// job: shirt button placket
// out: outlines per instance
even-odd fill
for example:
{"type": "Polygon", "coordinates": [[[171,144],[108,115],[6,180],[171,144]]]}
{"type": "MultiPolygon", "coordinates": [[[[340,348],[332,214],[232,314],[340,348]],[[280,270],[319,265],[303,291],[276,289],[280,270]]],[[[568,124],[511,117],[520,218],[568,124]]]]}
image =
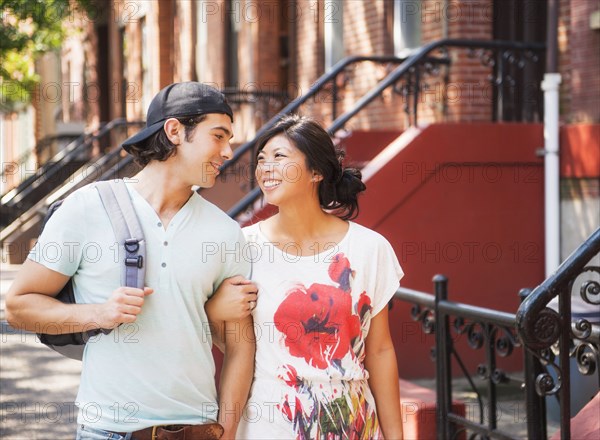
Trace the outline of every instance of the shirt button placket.
{"type": "MultiPolygon", "coordinates": [[[[162,269],[167,267],[166,259],[166,246],[168,245],[168,241],[167,240],[163,240],[163,248],[161,253],[162,255],[162,261],[161,265],[162,269]]],[[[162,222],[158,222],[157,225],[161,229],[163,225],[162,222]]],[[[167,231],[162,230],[164,236],[166,236],[167,231]]]]}

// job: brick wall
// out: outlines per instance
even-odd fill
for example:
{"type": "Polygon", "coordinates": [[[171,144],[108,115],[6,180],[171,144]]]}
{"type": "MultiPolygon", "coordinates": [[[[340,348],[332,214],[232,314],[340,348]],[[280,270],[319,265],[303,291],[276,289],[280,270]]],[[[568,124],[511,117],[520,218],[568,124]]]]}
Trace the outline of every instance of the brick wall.
{"type": "Polygon", "coordinates": [[[173,54],[174,60],[174,70],[173,81],[178,82],[191,81],[194,76],[195,64],[195,46],[196,36],[194,33],[195,11],[195,3],[187,0],[176,0],[175,7],[174,26],[173,30],[174,36],[174,50],[173,54]]]}
{"type": "Polygon", "coordinates": [[[571,108],[571,102],[572,98],[571,93],[570,66],[571,50],[570,46],[571,22],[571,4],[572,0],[560,0],[559,7],[558,36],[557,34],[559,56],[558,54],[559,70],[562,77],[562,81],[560,87],[560,106],[562,115],[569,115],[571,108]]]}
{"type": "Polygon", "coordinates": [[[158,12],[159,58],[159,90],[173,82],[174,67],[173,69],[174,61],[173,53],[174,51],[174,0],[162,0],[158,3],[158,12]]]}
{"type": "MultiPolygon", "coordinates": [[[[323,0],[302,0],[286,2],[270,0],[245,0],[236,14],[241,26],[239,48],[240,88],[254,87],[259,90],[280,90],[286,86],[292,97],[307,92],[312,84],[324,73],[324,23],[326,16],[323,0]],[[291,63],[288,77],[280,65],[280,35],[288,31],[291,42],[291,63]]],[[[193,6],[185,0],[165,0],[148,7],[147,22],[152,52],[151,73],[154,77],[153,93],[174,80],[188,80],[197,78],[224,87],[227,68],[227,22],[230,16],[226,0],[217,0],[193,6]],[[205,61],[196,65],[197,29],[205,28],[208,35],[205,61]]],[[[598,8],[597,3],[589,1],[560,0],[559,41],[559,69],[564,78],[561,87],[561,113],[565,122],[594,122],[600,120],[600,78],[598,74],[600,31],[589,29],[589,15],[598,8]]],[[[454,51],[447,87],[442,82],[443,76],[429,77],[422,89],[418,110],[420,122],[449,121],[487,121],[491,119],[493,93],[489,81],[491,67],[483,65],[479,57],[469,57],[466,51],[454,51]]],[[[446,37],[491,39],[493,34],[493,0],[425,0],[413,5],[421,25],[422,44],[446,37]]],[[[344,38],[344,54],[393,54],[393,2],[384,0],[343,2],[344,38]]],[[[408,123],[403,108],[408,104],[403,96],[389,89],[348,123],[348,129],[402,129],[408,123]]],[[[339,78],[339,93],[336,111],[338,116],[351,108],[352,104],[380,81],[395,67],[365,63],[347,70],[344,76],[339,78]]],[[[128,45],[127,64],[129,81],[139,81],[140,38],[138,22],[127,24],[128,45]]],[[[328,124],[333,120],[331,89],[327,89],[301,108],[302,113],[311,114],[328,124]]],[[[88,81],[95,81],[95,38],[89,25],[85,45],[88,81]]],[[[89,122],[97,119],[97,103],[88,103],[85,113],[89,122]]],[[[135,102],[127,103],[127,115],[140,115],[145,111],[135,102]]],[[[115,25],[111,32],[111,47],[115,47],[115,25]]],[[[118,77],[118,66],[114,65],[111,70],[113,77],[118,77]]],[[[120,110],[114,107],[112,112],[115,117],[120,110]]]]}
{"type": "Polygon", "coordinates": [[[246,11],[246,19],[256,31],[256,40],[253,48],[254,54],[254,64],[253,68],[256,73],[254,80],[258,89],[266,91],[274,89],[279,90],[282,88],[282,82],[279,76],[280,64],[280,20],[287,18],[281,14],[279,8],[280,4],[270,1],[259,3],[259,7],[246,11]]]}
{"type": "MultiPolygon", "coordinates": [[[[493,96],[488,77],[492,72],[491,68],[484,65],[478,57],[470,57],[466,50],[459,50],[453,57],[450,73],[450,82],[447,88],[447,95],[452,97],[448,103],[448,120],[465,122],[472,121],[490,121],[492,114],[492,100],[493,96]]],[[[482,39],[487,40],[493,37],[493,29],[492,0],[475,1],[471,0],[454,1],[459,12],[454,19],[448,9],[448,38],[482,39]]]]}
{"type": "Polygon", "coordinates": [[[560,0],[558,36],[559,64],[559,71],[561,75],[560,96],[561,120],[566,123],[596,123],[600,121],[600,31],[589,29],[589,18],[591,13],[600,9],[596,1],[560,0]]]}
{"type": "MultiPolygon", "coordinates": [[[[390,55],[393,46],[388,12],[392,10],[390,3],[378,0],[371,2],[352,1],[343,3],[343,26],[344,56],[361,55],[390,55]]],[[[339,12],[331,10],[325,11],[322,2],[310,1],[299,2],[302,14],[296,25],[296,33],[291,37],[296,39],[297,53],[294,70],[298,90],[305,94],[310,87],[325,71],[324,60],[324,25],[325,15],[329,14],[328,19],[335,20],[339,12]]],[[[344,75],[338,76],[338,96],[336,102],[336,117],[349,110],[354,103],[389,73],[395,66],[377,65],[373,63],[360,63],[348,68],[344,75]]],[[[373,129],[402,126],[402,113],[396,110],[401,107],[400,98],[389,91],[384,96],[378,98],[351,120],[347,125],[346,129],[373,129]]],[[[327,125],[333,121],[333,89],[329,86],[304,105],[300,112],[312,115],[327,125]]]]}
{"type": "MultiPolygon", "coordinates": [[[[489,121],[492,115],[492,103],[493,95],[488,78],[491,72],[491,67],[484,65],[479,58],[468,57],[467,51],[453,52],[453,63],[447,87],[443,83],[444,68],[439,76],[429,76],[422,86],[418,109],[420,123],[445,120],[454,121],[489,121]]],[[[428,0],[421,3],[410,4],[410,15],[416,16],[421,23],[421,34],[422,44],[443,38],[446,33],[449,38],[474,38],[491,39],[493,30],[493,15],[492,0],[460,0],[447,3],[436,0],[428,0]]],[[[345,55],[380,55],[393,53],[393,3],[379,0],[371,2],[345,2],[343,9],[345,55]]],[[[388,129],[405,127],[408,122],[404,107],[412,104],[412,97],[407,98],[388,88],[382,96],[378,98],[349,122],[346,129],[388,129]]],[[[300,87],[305,87],[318,78],[322,72],[323,38],[318,38],[318,28],[314,14],[306,14],[311,20],[304,20],[297,28],[298,60],[297,72],[300,87]]],[[[340,94],[337,116],[351,108],[352,104],[385,77],[395,66],[382,66],[366,63],[347,70],[340,94]]],[[[329,124],[332,119],[331,91],[329,90],[302,110],[317,116],[329,124]]],[[[320,4],[319,24],[323,22],[323,10],[320,4]]]]}
{"type": "MultiPolygon", "coordinates": [[[[421,9],[419,13],[421,24],[421,35],[422,43],[426,43],[444,38],[445,18],[448,16],[449,8],[443,9],[442,4],[439,0],[424,0],[421,4],[421,9]]],[[[460,9],[456,14],[460,15],[460,9]]]]}
{"type": "Polygon", "coordinates": [[[126,112],[127,118],[132,120],[139,119],[145,119],[145,114],[147,109],[142,109],[142,53],[141,30],[139,20],[126,24],[126,37],[128,41],[126,49],[127,67],[127,75],[126,80],[130,91],[127,97],[126,106],[126,112]]]}
{"type": "Polygon", "coordinates": [[[98,60],[97,53],[97,36],[94,30],[94,22],[88,21],[83,28],[86,36],[83,43],[84,56],[86,61],[85,79],[81,79],[88,85],[90,85],[86,102],[85,107],[86,123],[88,127],[94,127],[98,126],[100,122],[99,92],[99,81],[97,67],[98,60]]]}
{"type": "Polygon", "coordinates": [[[324,55],[323,42],[323,14],[318,2],[311,0],[300,0],[297,2],[296,25],[296,33],[292,37],[296,42],[296,56],[295,87],[299,93],[306,93],[313,82],[323,73],[324,66],[323,59],[324,55]]]}
{"type": "Polygon", "coordinates": [[[199,5],[200,11],[196,25],[198,29],[201,27],[206,27],[206,32],[208,36],[208,40],[206,48],[206,58],[199,67],[198,77],[205,82],[215,84],[224,84],[226,72],[226,27],[225,0],[217,0],[203,5],[199,5]]]}
{"type": "Polygon", "coordinates": [[[600,3],[593,1],[580,1],[572,0],[570,6],[570,22],[571,28],[569,46],[569,76],[571,99],[570,112],[565,116],[569,122],[579,123],[584,122],[600,122],[600,30],[591,30],[589,24],[590,15],[595,11],[600,10],[600,3]]]}

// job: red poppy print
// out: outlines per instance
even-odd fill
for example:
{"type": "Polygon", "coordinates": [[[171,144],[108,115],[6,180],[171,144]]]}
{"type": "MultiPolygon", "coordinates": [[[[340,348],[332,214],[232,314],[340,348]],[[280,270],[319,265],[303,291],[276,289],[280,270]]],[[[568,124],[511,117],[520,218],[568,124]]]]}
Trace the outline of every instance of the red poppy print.
{"type": "Polygon", "coordinates": [[[297,370],[291,365],[286,365],[284,368],[284,372],[278,375],[278,378],[284,381],[288,386],[298,390],[302,384],[302,382],[298,375],[297,370]]]}
{"type": "Polygon", "coordinates": [[[367,313],[371,311],[372,307],[371,305],[371,301],[370,297],[365,293],[367,292],[363,292],[360,296],[357,305],[356,304],[357,313],[360,318],[361,322],[362,322],[364,317],[367,313]]]}
{"type": "Polygon", "coordinates": [[[315,283],[308,287],[300,285],[290,290],[274,315],[275,324],[277,329],[284,334],[284,343],[292,356],[304,358],[307,363],[319,369],[325,369],[332,365],[341,369],[341,360],[352,349],[352,341],[360,335],[361,327],[359,315],[353,313],[352,298],[350,291],[350,277],[352,273],[348,259],[342,254],[337,254],[330,265],[328,272],[333,281],[338,283],[340,287],[315,283]]]}
{"type": "MultiPolygon", "coordinates": [[[[350,365],[362,364],[364,357],[364,342],[368,329],[372,308],[371,299],[365,291],[352,297],[352,288],[355,278],[350,262],[343,253],[336,254],[327,268],[327,272],[332,281],[332,285],[315,283],[307,287],[301,283],[289,290],[274,315],[275,326],[283,335],[283,343],[290,354],[314,367],[324,370],[333,367],[344,375],[344,368],[350,365]]],[[[277,407],[286,420],[290,421],[297,440],[321,439],[332,440],[336,439],[361,440],[380,438],[381,434],[373,402],[368,397],[366,381],[342,381],[338,383],[316,383],[298,373],[300,369],[290,364],[281,365],[277,377],[285,386],[286,391],[277,407]]],[[[331,376],[331,370],[323,372],[331,376]]]]}
{"type": "Polygon", "coordinates": [[[354,274],[351,268],[349,260],[345,257],[343,253],[339,253],[341,254],[336,254],[333,258],[328,271],[330,278],[340,284],[340,287],[343,291],[348,292],[350,291],[350,276],[354,274]]]}

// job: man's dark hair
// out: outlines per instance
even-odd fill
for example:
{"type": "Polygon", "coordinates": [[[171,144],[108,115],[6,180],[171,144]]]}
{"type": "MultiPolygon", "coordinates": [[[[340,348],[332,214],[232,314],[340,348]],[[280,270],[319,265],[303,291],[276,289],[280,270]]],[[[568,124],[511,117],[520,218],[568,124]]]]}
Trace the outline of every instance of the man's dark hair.
{"type": "MultiPolygon", "coordinates": [[[[175,155],[178,147],[170,141],[167,136],[163,128],[142,143],[131,145],[129,153],[133,156],[134,160],[139,166],[144,167],[153,160],[160,161],[165,161],[170,157],[175,155]]],[[[184,126],[185,140],[191,143],[197,125],[206,119],[207,115],[203,114],[187,117],[177,117],[176,119],[184,126]]]]}

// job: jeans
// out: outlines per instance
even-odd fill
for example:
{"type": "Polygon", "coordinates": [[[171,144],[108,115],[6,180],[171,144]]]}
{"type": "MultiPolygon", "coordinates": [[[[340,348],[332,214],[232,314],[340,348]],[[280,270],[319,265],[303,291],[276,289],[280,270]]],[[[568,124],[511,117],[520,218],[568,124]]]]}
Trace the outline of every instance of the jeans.
{"type": "Polygon", "coordinates": [[[78,426],[76,440],[131,440],[131,435],[133,434],[129,433],[124,436],[113,432],[99,429],[86,425],[80,424],[78,426]]]}

